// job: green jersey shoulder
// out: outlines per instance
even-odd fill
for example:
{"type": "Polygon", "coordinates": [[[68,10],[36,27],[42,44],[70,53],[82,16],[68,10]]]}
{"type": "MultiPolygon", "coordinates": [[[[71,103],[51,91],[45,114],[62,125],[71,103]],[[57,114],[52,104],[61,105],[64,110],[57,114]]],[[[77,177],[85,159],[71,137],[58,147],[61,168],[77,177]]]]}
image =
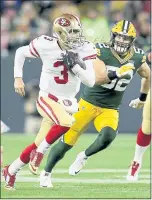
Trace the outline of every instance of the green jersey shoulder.
{"type": "Polygon", "coordinates": [[[122,65],[126,64],[130,62],[133,63],[136,69],[137,70],[145,61],[146,63],[146,58],[145,54],[143,50],[134,46],[133,46],[131,50],[126,56],[122,57],[121,57],[112,49],[108,43],[97,43],[96,45],[97,53],[97,57],[101,60],[107,65],[109,65],[110,61],[113,62],[114,65],[119,66],[117,65],[122,65]]]}

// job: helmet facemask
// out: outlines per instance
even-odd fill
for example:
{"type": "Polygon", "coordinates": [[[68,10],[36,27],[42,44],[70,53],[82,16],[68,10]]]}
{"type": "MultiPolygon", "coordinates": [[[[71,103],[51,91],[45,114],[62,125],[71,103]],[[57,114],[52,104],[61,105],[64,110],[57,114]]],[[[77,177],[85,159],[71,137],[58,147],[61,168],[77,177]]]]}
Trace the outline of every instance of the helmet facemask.
{"type": "Polygon", "coordinates": [[[70,49],[77,48],[83,46],[84,42],[85,42],[85,38],[82,33],[82,29],[70,29],[69,31],[65,30],[65,31],[61,33],[61,36],[59,38],[64,45],[69,47],[70,49]]]}
{"type": "Polygon", "coordinates": [[[119,34],[115,33],[117,34],[113,34],[112,42],[112,46],[115,51],[119,54],[122,55],[120,54],[124,54],[128,52],[130,48],[133,44],[134,40],[135,39],[130,36],[128,36],[124,34],[119,34]]]}

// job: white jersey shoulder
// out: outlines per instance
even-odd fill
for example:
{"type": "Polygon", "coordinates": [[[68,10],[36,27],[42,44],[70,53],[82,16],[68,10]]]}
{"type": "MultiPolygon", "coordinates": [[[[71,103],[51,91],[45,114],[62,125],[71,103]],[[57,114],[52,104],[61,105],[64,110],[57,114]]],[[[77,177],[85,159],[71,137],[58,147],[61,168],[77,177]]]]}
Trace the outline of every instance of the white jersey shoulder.
{"type": "Polygon", "coordinates": [[[53,50],[58,47],[57,43],[57,39],[56,38],[44,35],[43,35],[39,37],[38,37],[31,41],[31,43],[29,45],[29,49],[31,54],[36,57],[42,57],[40,56],[44,54],[48,51],[53,50]]]}
{"type": "Polygon", "coordinates": [[[95,59],[97,54],[97,51],[95,45],[93,43],[86,41],[85,41],[84,45],[76,50],[77,54],[78,52],[80,56],[83,60],[95,59]]]}

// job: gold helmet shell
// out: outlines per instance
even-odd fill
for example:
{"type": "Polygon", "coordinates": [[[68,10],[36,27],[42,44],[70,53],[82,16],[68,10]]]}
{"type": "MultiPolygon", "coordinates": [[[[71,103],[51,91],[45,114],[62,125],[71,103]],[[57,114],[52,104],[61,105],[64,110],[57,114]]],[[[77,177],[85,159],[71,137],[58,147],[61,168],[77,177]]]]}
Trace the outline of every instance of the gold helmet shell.
{"type": "Polygon", "coordinates": [[[82,26],[80,21],[79,18],[71,14],[64,14],[57,18],[56,18],[53,24],[53,31],[54,35],[58,38],[61,43],[67,47],[72,48],[74,48],[79,47],[83,45],[85,40],[83,35],[82,34],[82,26]]]}
{"type": "Polygon", "coordinates": [[[118,22],[112,27],[112,33],[123,34],[124,34],[133,38],[136,38],[136,30],[133,24],[130,22],[126,20],[122,20],[118,22]]]}

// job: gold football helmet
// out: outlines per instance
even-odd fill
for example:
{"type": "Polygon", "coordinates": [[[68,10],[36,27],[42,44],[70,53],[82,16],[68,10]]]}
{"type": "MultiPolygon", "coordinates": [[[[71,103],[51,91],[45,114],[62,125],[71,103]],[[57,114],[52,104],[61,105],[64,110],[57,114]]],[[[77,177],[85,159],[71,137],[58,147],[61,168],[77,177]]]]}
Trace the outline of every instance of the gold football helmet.
{"type": "Polygon", "coordinates": [[[127,53],[132,46],[136,38],[136,30],[133,24],[130,22],[126,20],[122,20],[118,22],[112,27],[111,34],[111,47],[119,54],[123,54],[127,53]]]}
{"type": "Polygon", "coordinates": [[[59,40],[62,45],[67,47],[71,49],[71,48],[75,48],[80,47],[84,44],[85,39],[82,33],[82,26],[80,21],[79,18],[71,14],[63,14],[63,15],[59,17],[54,21],[53,28],[53,32],[54,34],[59,40]]]}

